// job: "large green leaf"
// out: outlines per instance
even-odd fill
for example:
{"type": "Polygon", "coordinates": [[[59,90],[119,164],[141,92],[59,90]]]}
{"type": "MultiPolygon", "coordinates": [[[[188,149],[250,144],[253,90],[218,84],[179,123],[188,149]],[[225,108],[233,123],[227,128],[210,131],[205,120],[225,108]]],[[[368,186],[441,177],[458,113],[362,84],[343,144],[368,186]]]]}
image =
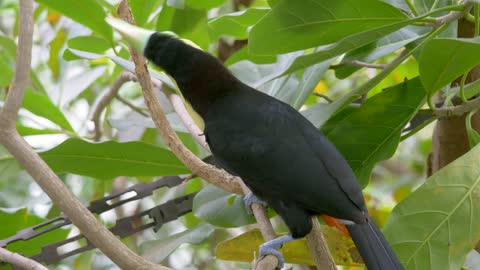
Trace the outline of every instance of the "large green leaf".
{"type": "Polygon", "coordinates": [[[480,37],[468,39],[449,39],[445,38],[433,39],[426,44],[422,50],[419,59],[419,70],[422,82],[429,94],[431,95],[480,63],[480,55],[478,52],[480,49],[480,37]]]}
{"type": "MultiPolygon", "coordinates": [[[[258,229],[254,229],[234,238],[219,243],[216,248],[216,257],[222,260],[237,261],[252,262],[260,244],[264,243],[263,237],[258,229]]],[[[327,226],[321,225],[323,233],[329,247],[332,256],[338,265],[359,266],[364,264],[351,238],[347,238],[337,231],[327,226]]],[[[307,245],[306,240],[303,238],[298,240],[286,243],[282,246],[281,251],[284,256],[287,263],[311,265],[315,265],[313,259],[307,245]]]]}
{"type": "Polygon", "coordinates": [[[38,3],[43,4],[69,17],[75,21],[88,27],[94,31],[101,35],[108,40],[112,40],[113,36],[113,32],[111,27],[104,20],[107,15],[102,6],[95,0],[84,0],[80,1],[74,0],[36,0],[38,3]]]}
{"type": "Polygon", "coordinates": [[[100,178],[111,178],[119,176],[150,176],[173,175],[188,173],[188,169],[168,150],[153,145],[140,142],[134,142],[120,143],[113,141],[109,141],[101,143],[91,143],[78,139],[69,139],[52,149],[39,154],[56,173],[70,173],[83,175],[100,178]]]}
{"type": "Polygon", "coordinates": [[[225,35],[233,37],[237,39],[248,39],[248,32],[249,28],[253,25],[269,11],[269,9],[263,8],[250,8],[245,10],[237,12],[224,15],[216,18],[212,20],[208,23],[212,37],[214,40],[219,38],[221,35],[225,35]]]}
{"type": "Polygon", "coordinates": [[[480,171],[478,165],[480,161],[480,146],[477,146],[433,175],[420,187],[395,207],[392,212],[385,227],[384,233],[406,269],[411,270],[417,269],[456,270],[461,269],[466,256],[480,239],[480,171]]]}
{"type": "Polygon", "coordinates": [[[394,24],[407,21],[408,17],[396,8],[386,3],[375,0],[348,0],[326,1],[317,0],[305,1],[294,1],[282,0],[251,29],[249,41],[249,48],[253,54],[279,54],[337,42],[346,37],[366,31],[373,30],[394,24]]]}
{"type": "Polygon", "coordinates": [[[332,129],[326,135],[333,142],[349,163],[363,187],[368,183],[371,171],[374,166],[377,162],[388,158],[393,155],[400,140],[401,131],[411,118],[424,103],[425,95],[420,79],[416,78],[385,90],[369,99],[356,110],[344,118],[332,129]]]}
{"type": "Polygon", "coordinates": [[[255,223],[255,217],[246,213],[242,195],[241,197],[227,192],[213,185],[207,185],[195,196],[193,204],[193,212],[195,216],[216,226],[230,228],[243,226],[249,224],[255,223]]]}
{"type": "Polygon", "coordinates": [[[37,115],[45,118],[51,121],[66,130],[73,132],[73,128],[72,127],[60,109],[56,106],[53,103],[47,95],[42,93],[37,93],[31,90],[32,89],[27,89],[23,102],[22,107],[37,115]]]}
{"type": "MultiPolygon", "coordinates": [[[[3,211],[7,209],[2,209],[0,212],[0,220],[2,220],[2,226],[0,226],[0,240],[15,235],[20,230],[43,222],[46,220],[32,214],[29,214],[27,209],[20,209],[9,212],[3,211]]],[[[40,252],[42,247],[48,244],[66,239],[66,238],[70,230],[57,229],[48,233],[46,233],[27,241],[18,241],[8,245],[8,249],[13,252],[17,252],[27,256],[31,256],[40,252]]]]}

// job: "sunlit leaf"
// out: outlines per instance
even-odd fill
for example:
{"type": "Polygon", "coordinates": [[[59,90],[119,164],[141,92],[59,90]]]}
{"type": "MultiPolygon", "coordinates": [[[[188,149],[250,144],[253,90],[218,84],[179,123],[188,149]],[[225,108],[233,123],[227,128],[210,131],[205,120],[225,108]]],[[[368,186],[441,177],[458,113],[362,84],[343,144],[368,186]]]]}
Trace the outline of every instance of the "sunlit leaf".
{"type": "MultiPolygon", "coordinates": [[[[294,1],[282,0],[253,27],[250,33],[249,44],[250,51],[255,54],[278,54],[330,44],[352,35],[371,30],[378,31],[375,29],[406,21],[408,17],[399,10],[384,2],[373,0],[348,0],[326,1],[315,0],[311,1],[294,1]]],[[[392,31],[399,29],[394,27],[392,31]]]]}
{"type": "MultiPolygon", "coordinates": [[[[221,260],[236,261],[252,262],[254,258],[254,254],[258,254],[258,247],[265,242],[259,230],[255,229],[234,238],[219,243],[216,248],[216,257],[221,260]]],[[[338,265],[357,266],[361,266],[363,262],[352,240],[345,237],[337,231],[327,226],[322,226],[322,231],[328,245],[333,258],[338,265]]],[[[313,259],[307,245],[305,238],[286,243],[282,246],[281,251],[284,256],[287,263],[311,265],[314,265],[313,259]]]]}
{"type": "Polygon", "coordinates": [[[100,4],[94,0],[84,0],[80,1],[72,0],[36,0],[38,3],[43,4],[69,17],[75,21],[88,27],[94,31],[101,35],[108,40],[112,40],[113,34],[112,29],[104,20],[107,15],[100,4]]]}
{"type": "Polygon", "coordinates": [[[452,39],[441,38],[434,39],[426,43],[420,54],[419,63],[419,69],[422,82],[427,92],[431,95],[438,91],[445,86],[480,63],[480,54],[477,53],[480,49],[480,38],[463,39],[452,39]]]}
{"type": "Polygon", "coordinates": [[[187,168],[169,151],[163,148],[141,142],[134,142],[120,143],[113,141],[109,141],[101,143],[91,143],[78,139],[69,139],[52,149],[39,154],[56,173],[70,173],[100,178],[111,178],[121,176],[155,176],[184,174],[189,172],[187,168]]]}
{"type": "Polygon", "coordinates": [[[461,269],[467,255],[480,239],[480,187],[480,171],[478,165],[480,161],[480,146],[477,146],[433,175],[420,187],[396,206],[393,210],[385,227],[384,233],[406,269],[413,270],[433,269],[444,270],[461,269]]]}

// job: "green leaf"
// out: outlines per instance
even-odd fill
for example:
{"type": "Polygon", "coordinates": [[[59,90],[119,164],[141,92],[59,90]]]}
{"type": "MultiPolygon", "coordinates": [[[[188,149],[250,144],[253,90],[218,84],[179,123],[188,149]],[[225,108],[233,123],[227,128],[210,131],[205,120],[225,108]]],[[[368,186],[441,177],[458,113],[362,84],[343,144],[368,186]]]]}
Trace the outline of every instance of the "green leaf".
{"type": "Polygon", "coordinates": [[[313,53],[304,55],[297,58],[286,71],[281,74],[283,75],[288,74],[310,66],[322,61],[324,61],[331,58],[361,47],[400,29],[413,22],[413,20],[409,20],[391,24],[371,30],[353,34],[344,38],[333,44],[325,46],[320,51],[313,53]]]}
{"type": "Polygon", "coordinates": [[[23,102],[22,106],[34,114],[45,118],[51,121],[59,126],[64,129],[69,131],[74,132],[72,127],[60,109],[56,106],[55,106],[47,95],[42,93],[37,93],[31,90],[32,89],[27,89],[23,102]]]}
{"type": "Polygon", "coordinates": [[[0,146],[0,179],[4,180],[8,180],[9,179],[16,174],[21,170],[20,166],[18,163],[8,151],[2,146],[0,146]]]}
{"type": "Polygon", "coordinates": [[[0,35],[0,46],[2,49],[1,53],[5,53],[13,59],[16,57],[16,45],[14,41],[9,37],[4,35],[0,35]]]}
{"type": "Polygon", "coordinates": [[[250,51],[255,54],[279,54],[333,43],[351,35],[370,30],[375,30],[379,28],[406,21],[408,17],[396,8],[386,3],[375,0],[348,0],[326,1],[317,0],[307,1],[295,1],[281,0],[276,6],[253,27],[250,33],[249,44],[250,51]]]}
{"type": "MultiPolygon", "coordinates": [[[[112,47],[104,38],[92,36],[78,36],[71,39],[67,41],[68,48],[74,49],[82,51],[95,53],[102,54],[106,51],[112,47]]],[[[65,50],[64,53],[63,58],[68,61],[79,59],[81,58],[72,53],[70,50],[65,50]]]]}
{"type": "Polygon", "coordinates": [[[59,55],[62,48],[65,42],[66,36],[65,32],[63,28],[61,28],[58,32],[54,39],[50,42],[50,52],[49,56],[48,65],[49,66],[52,73],[53,78],[57,80],[59,78],[60,74],[60,59],[59,55]]]}
{"type": "Polygon", "coordinates": [[[298,110],[302,107],[309,96],[310,96],[318,83],[330,66],[331,64],[337,58],[333,58],[326,61],[321,62],[313,66],[306,69],[303,74],[302,79],[300,83],[296,89],[296,93],[291,101],[288,102],[292,107],[298,110]]]}
{"type": "MultiPolygon", "coordinates": [[[[251,262],[254,260],[254,254],[258,254],[258,247],[265,242],[259,230],[255,229],[234,238],[219,243],[216,248],[216,258],[221,260],[251,262]]],[[[337,231],[325,225],[321,225],[322,231],[334,260],[338,265],[353,266],[362,266],[363,262],[351,238],[347,238],[337,231]]],[[[310,265],[315,265],[312,257],[307,245],[305,238],[286,243],[282,246],[281,251],[284,256],[286,263],[310,265]]]]}
{"type": "Polygon", "coordinates": [[[477,53],[480,49],[480,37],[468,39],[452,39],[444,38],[434,39],[426,43],[421,52],[419,59],[419,70],[422,82],[430,96],[445,86],[480,63],[480,54],[477,53]]]}
{"type": "Polygon", "coordinates": [[[193,212],[195,216],[207,222],[216,226],[228,228],[233,228],[255,223],[256,221],[254,217],[246,212],[242,196],[238,196],[227,192],[213,185],[206,185],[195,197],[193,203],[193,212]]]}
{"type": "MultiPolygon", "coordinates": [[[[0,220],[4,221],[0,227],[0,240],[14,235],[20,230],[43,222],[45,219],[39,217],[28,213],[28,209],[21,209],[10,212],[6,212],[4,208],[0,212],[0,220]]],[[[40,235],[32,239],[28,240],[28,242],[24,241],[18,241],[8,245],[9,251],[20,253],[25,256],[32,256],[40,252],[42,247],[49,244],[66,239],[66,238],[70,230],[57,229],[48,233],[40,235]]]]}
{"type": "Polygon", "coordinates": [[[192,229],[186,230],[180,233],[175,234],[171,235],[166,239],[156,240],[150,241],[146,241],[141,244],[140,249],[142,256],[148,260],[155,263],[159,263],[167,257],[181,245],[185,243],[194,244],[199,244],[206,239],[215,231],[215,227],[209,224],[202,224],[192,229]]]}
{"type": "Polygon", "coordinates": [[[220,36],[225,35],[233,37],[237,39],[248,39],[248,34],[249,28],[253,25],[269,11],[269,9],[263,8],[248,8],[248,9],[224,15],[216,18],[208,22],[213,41],[214,40],[218,39],[220,36]]]}
{"type": "Polygon", "coordinates": [[[52,134],[62,134],[62,131],[58,130],[50,129],[41,129],[25,126],[17,123],[16,128],[17,126],[17,131],[23,136],[39,135],[52,134]]]}
{"type": "Polygon", "coordinates": [[[245,60],[258,64],[266,64],[273,63],[277,60],[277,56],[265,56],[253,55],[248,52],[248,48],[249,47],[245,46],[230,56],[224,63],[225,66],[229,66],[240,61],[245,60]]]}
{"type": "Polygon", "coordinates": [[[134,18],[138,26],[144,26],[147,22],[151,14],[153,13],[160,3],[160,0],[130,0],[129,2],[134,18]]]}
{"type": "Polygon", "coordinates": [[[11,66],[10,65],[10,64],[0,57],[0,74],[2,74],[0,77],[0,88],[2,88],[2,89],[7,86],[12,82],[13,76],[13,71],[11,66]]]}
{"type": "Polygon", "coordinates": [[[94,0],[84,0],[80,1],[72,0],[36,0],[38,3],[43,4],[57,11],[79,23],[84,25],[88,27],[102,36],[108,40],[113,40],[113,32],[111,27],[104,20],[107,15],[100,4],[94,0]]]}
{"type": "Polygon", "coordinates": [[[477,146],[433,175],[420,187],[396,206],[393,210],[387,222],[384,232],[387,238],[406,269],[413,270],[433,269],[440,270],[456,270],[461,268],[465,260],[466,255],[471,251],[480,239],[480,186],[480,172],[477,167],[480,162],[480,146],[477,146]]]}
{"type": "MultiPolygon", "coordinates": [[[[413,32],[407,29],[401,29],[382,38],[375,42],[366,45],[351,52],[347,53],[340,63],[340,64],[352,62],[353,60],[371,63],[389,54],[394,52],[403,47],[409,43],[421,37],[413,32]]],[[[339,68],[335,70],[335,74],[337,78],[341,79],[346,78],[356,71],[360,69],[360,67],[347,65],[339,68]]]]}
{"type": "Polygon", "coordinates": [[[190,7],[200,9],[202,8],[207,10],[212,8],[217,7],[223,4],[226,0],[185,0],[185,4],[190,7]]]}
{"type": "Polygon", "coordinates": [[[208,24],[207,11],[203,9],[197,9],[186,6],[184,9],[177,9],[170,6],[165,3],[158,17],[156,31],[172,31],[182,37],[192,41],[200,46],[203,50],[207,50],[210,43],[208,31],[208,24]]]}
{"type": "Polygon", "coordinates": [[[335,145],[349,163],[362,186],[367,186],[371,172],[374,166],[377,162],[391,157],[394,153],[399,143],[401,132],[403,128],[423,104],[425,99],[425,94],[419,79],[417,78],[392,87],[370,98],[356,110],[344,118],[332,129],[326,135],[335,145]]]}
{"type": "Polygon", "coordinates": [[[140,142],[134,142],[120,143],[113,141],[109,141],[101,143],[91,143],[78,139],[69,139],[52,149],[39,154],[56,173],[70,173],[100,178],[112,178],[120,176],[154,176],[177,175],[190,172],[170,151],[153,145],[140,142]]]}

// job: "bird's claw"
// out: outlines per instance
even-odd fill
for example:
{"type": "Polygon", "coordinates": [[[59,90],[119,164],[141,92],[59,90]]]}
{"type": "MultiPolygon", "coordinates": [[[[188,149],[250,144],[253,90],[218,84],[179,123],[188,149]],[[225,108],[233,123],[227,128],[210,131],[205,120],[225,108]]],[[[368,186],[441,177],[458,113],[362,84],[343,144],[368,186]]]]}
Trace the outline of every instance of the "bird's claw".
{"type": "Polygon", "coordinates": [[[251,192],[246,195],[245,196],[243,200],[244,200],[245,207],[248,214],[252,215],[253,213],[251,206],[254,203],[260,204],[266,207],[267,207],[267,203],[256,196],[251,192]]]}
{"type": "Polygon", "coordinates": [[[280,269],[282,269],[284,265],[284,258],[281,252],[278,250],[274,248],[269,246],[261,245],[260,247],[260,251],[259,258],[262,258],[267,255],[272,255],[276,256],[279,262],[277,267],[280,269]]]}

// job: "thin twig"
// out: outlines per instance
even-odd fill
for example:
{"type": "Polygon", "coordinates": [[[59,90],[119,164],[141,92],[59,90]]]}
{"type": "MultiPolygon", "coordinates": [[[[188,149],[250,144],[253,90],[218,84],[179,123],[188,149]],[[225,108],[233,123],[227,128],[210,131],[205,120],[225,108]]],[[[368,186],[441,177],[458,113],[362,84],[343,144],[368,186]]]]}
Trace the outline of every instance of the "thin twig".
{"type": "Polygon", "coordinates": [[[329,103],[332,103],[333,101],[331,98],[323,94],[317,93],[315,92],[312,94],[318,97],[320,97],[324,99],[329,103]]]}
{"type": "Polygon", "coordinates": [[[384,64],[373,64],[357,60],[353,60],[348,62],[338,64],[336,65],[332,65],[331,64],[330,69],[337,69],[350,66],[357,67],[363,67],[377,69],[385,69],[386,65],[384,64]]]}
{"type": "Polygon", "coordinates": [[[15,127],[15,121],[28,83],[31,59],[33,24],[33,0],[23,0],[18,2],[20,18],[19,25],[19,42],[17,50],[17,64],[15,68],[14,86],[10,92],[3,110],[0,114],[0,142],[15,158],[32,177],[41,188],[46,192],[53,202],[80,230],[92,244],[98,248],[118,266],[123,269],[151,270],[152,269],[165,270],[169,268],[153,264],[147,261],[127,248],[124,244],[96,219],[94,215],[89,211],[82,204],[51,169],[19,134],[15,127]]]}
{"type": "Polygon", "coordinates": [[[433,113],[438,116],[460,116],[471,111],[480,107],[480,97],[476,98],[468,101],[463,104],[451,107],[439,108],[437,108],[433,109],[433,113]]]}
{"type": "Polygon", "coordinates": [[[465,16],[470,11],[474,4],[474,1],[469,0],[465,0],[463,3],[464,6],[464,10],[460,11],[452,11],[446,15],[439,17],[435,18],[435,22],[432,23],[432,27],[433,26],[437,28],[445,24],[450,22],[455,21],[465,16]]]}
{"type": "Polygon", "coordinates": [[[6,262],[18,267],[25,269],[34,270],[47,270],[49,269],[36,261],[26,257],[19,255],[21,254],[11,252],[6,249],[0,247],[0,261],[6,262]]]}
{"type": "Polygon", "coordinates": [[[132,103],[126,99],[122,97],[117,93],[118,94],[114,97],[125,105],[132,109],[134,111],[140,114],[145,117],[149,117],[149,114],[145,112],[140,108],[139,108],[132,103]]]}
{"type": "Polygon", "coordinates": [[[94,123],[94,141],[99,141],[101,137],[103,132],[102,130],[101,115],[104,110],[117,95],[119,90],[124,83],[131,81],[135,79],[134,75],[128,72],[123,72],[119,77],[112,85],[108,91],[102,97],[95,108],[91,119],[94,123]]]}
{"type": "Polygon", "coordinates": [[[0,114],[0,123],[2,123],[3,127],[7,129],[14,129],[16,124],[16,117],[21,106],[26,89],[30,79],[29,75],[31,60],[32,50],[33,18],[31,15],[33,12],[33,5],[31,0],[19,2],[19,9],[24,12],[19,12],[19,31],[18,44],[16,53],[17,57],[15,66],[15,70],[12,85],[6,99],[3,109],[0,114]]]}

